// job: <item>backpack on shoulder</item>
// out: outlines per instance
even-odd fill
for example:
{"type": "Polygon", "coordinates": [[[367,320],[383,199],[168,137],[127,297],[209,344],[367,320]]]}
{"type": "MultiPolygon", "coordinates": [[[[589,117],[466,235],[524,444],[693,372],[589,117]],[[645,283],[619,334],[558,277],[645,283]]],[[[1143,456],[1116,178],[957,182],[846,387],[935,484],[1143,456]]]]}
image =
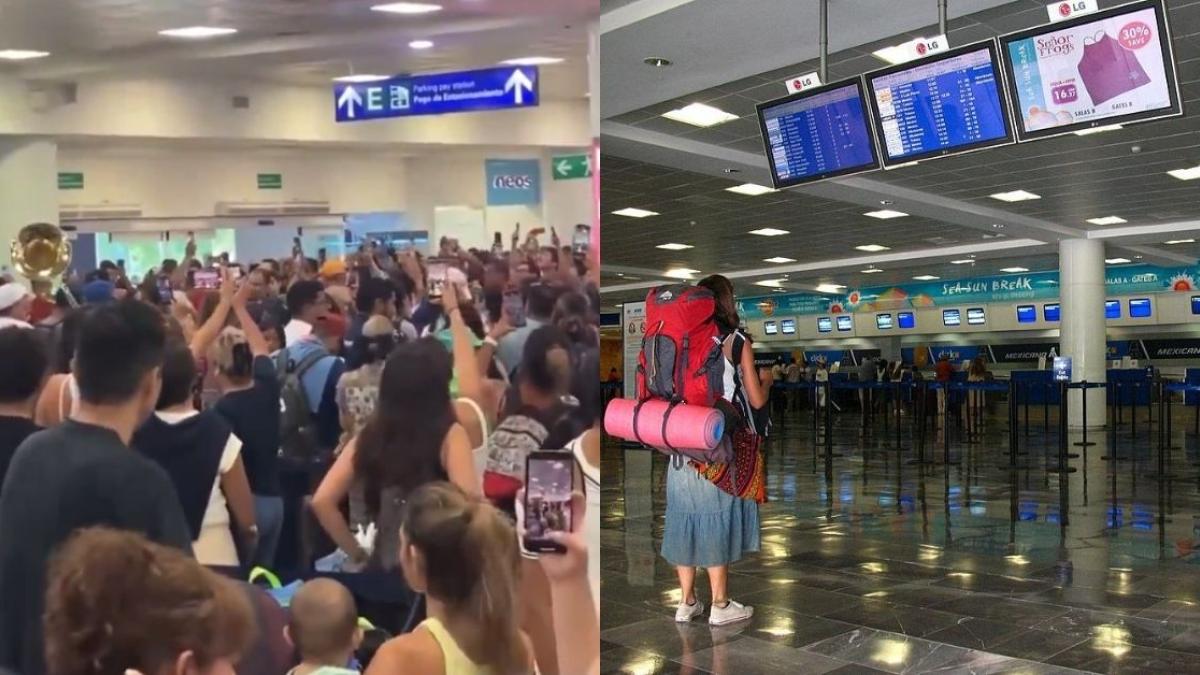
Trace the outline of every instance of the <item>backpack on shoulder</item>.
{"type": "Polygon", "coordinates": [[[319,446],[316,422],[312,414],[309,398],[303,385],[303,378],[327,353],[320,350],[315,350],[298,361],[291,359],[287,349],[283,349],[275,357],[276,371],[280,386],[281,412],[280,416],[281,434],[280,456],[303,461],[310,461],[319,454],[319,446]]]}

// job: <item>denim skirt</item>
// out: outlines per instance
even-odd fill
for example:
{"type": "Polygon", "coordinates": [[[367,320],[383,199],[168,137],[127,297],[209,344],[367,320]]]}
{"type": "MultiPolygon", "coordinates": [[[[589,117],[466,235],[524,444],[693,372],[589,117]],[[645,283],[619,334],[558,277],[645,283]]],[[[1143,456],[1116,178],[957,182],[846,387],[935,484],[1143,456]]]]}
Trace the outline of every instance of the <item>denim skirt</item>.
{"type": "Polygon", "coordinates": [[[677,468],[672,460],[668,468],[665,525],[661,554],[670,563],[681,566],[714,567],[730,564],[741,559],[745,553],[758,551],[760,546],[759,506],[756,502],[735,497],[721,490],[686,463],[677,468]]]}

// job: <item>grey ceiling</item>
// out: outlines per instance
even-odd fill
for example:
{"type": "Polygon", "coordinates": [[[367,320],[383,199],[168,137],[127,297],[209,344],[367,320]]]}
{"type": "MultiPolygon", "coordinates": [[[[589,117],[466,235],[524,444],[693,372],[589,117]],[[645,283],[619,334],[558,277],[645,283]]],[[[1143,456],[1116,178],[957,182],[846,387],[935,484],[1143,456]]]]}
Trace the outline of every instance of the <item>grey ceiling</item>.
{"type": "MultiPolygon", "coordinates": [[[[655,103],[606,118],[602,143],[603,253],[605,268],[660,270],[676,265],[709,271],[771,269],[762,259],[778,255],[808,262],[862,256],[853,246],[869,243],[888,245],[894,252],[987,241],[993,234],[1038,238],[1048,244],[987,257],[996,259],[969,269],[927,259],[879,265],[890,272],[861,276],[843,268],[792,279],[831,280],[851,286],[898,281],[925,272],[945,277],[990,273],[1012,264],[1040,270],[1057,266],[1055,232],[1030,233],[1012,226],[1025,221],[1067,227],[1080,231],[1108,229],[1085,222],[1087,218],[1119,214],[1132,226],[1196,220],[1196,232],[1109,241],[1112,256],[1162,252],[1169,257],[1154,262],[1194,262],[1200,253],[1198,245],[1162,246],[1162,240],[1200,236],[1200,182],[1180,182],[1164,172],[1200,164],[1200,0],[1167,0],[1185,115],[1085,137],[1072,135],[925,162],[920,165],[825,183],[823,189],[804,188],[749,198],[723,189],[748,180],[763,182],[765,159],[753,106],[784,95],[783,78],[817,69],[815,58],[727,82],[712,82],[687,95],[661,94],[655,103]],[[848,186],[856,182],[874,189],[901,190],[936,201],[952,200],[960,215],[987,209],[1009,228],[989,231],[988,224],[929,214],[881,222],[861,215],[870,208],[862,190],[851,200],[842,198],[829,184],[848,186]],[[738,120],[703,130],[662,118],[661,113],[700,100],[739,116],[738,120]],[[683,160],[733,156],[750,158],[749,169],[733,176],[722,174],[716,163],[683,160]],[[1009,204],[988,198],[991,193],[1020,188],[1038,193],[1043,199],[1009,204]],[[650,209],[663,215],[639,220],[611,215],[611,211],[628,206],[650,209]],[[745,233],[758,227],[779,227],[793,234],[767,239],[745,233]],[[697,248],[674,253],[653,248],[664,242],[690,243],[697,248]],[[1156,245],[1150,250],[1119,247],[1133,245],[1156,245]],[[655,145],[638,141],[653,136],[655,145]]],[[[949,37],[952,47],[1045,23],[1045,2],[1020,0],[962,16],[951,15],[949,37]]],[[[885,66],[870,52],[931,31],[931,26],[921,27],[834,52],[829,59],[829,81],[850,77],[885,66]]],[[[745,1],[731,31],[739,34],[773,20],[750,9],[774,7],[773,0],[745,1]]],[[[676,22],[676,30],[702,42],[718,40],[723,27],[676,22]]],[[[853,41],[835,21],[838,14],[862,3],[831,1],[831,44],[853,41]]],[[[636,25],[603,34],[601,48],[606,60],[610,42],[626,45],[638,33],[636,25]]],[[[621,81],[638,82],[644,74],[604,71],[604,101],[621,81]]],[[[653,17],[656,21],[682,15],[678,9],[653,17]]],[[[1122,2],[1099,0],[1102,9],[1122,2]]],[[[863,23],[874,27],[873,18],[863,14],[863,23]]],[[[707,0],[695,0],[687,5],[705,6],[707,0]]],[[[629,282],[613,275],[614,285],[629,282]]]]}

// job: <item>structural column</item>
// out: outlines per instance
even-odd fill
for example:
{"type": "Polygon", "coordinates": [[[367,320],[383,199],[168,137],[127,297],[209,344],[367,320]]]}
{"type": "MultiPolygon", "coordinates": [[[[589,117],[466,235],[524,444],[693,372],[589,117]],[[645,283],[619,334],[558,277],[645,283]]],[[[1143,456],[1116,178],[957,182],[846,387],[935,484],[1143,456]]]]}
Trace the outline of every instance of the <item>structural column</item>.
{"type": "MultiPolygon", "coordinates": [[[[1106,341],[1104,308],[1105,294],[1105,254],[1103,242],[1098,240],[1071,239],[1060,242],[1059,251],[1061,305],[1060,355],[1072,357],[1072,381],[1104,382],[1106,375],[1106,341]]],[[[1106,421],[1104,388],[1087,389],[1088,428],[1102,427],[1106,421]]],[[[1070,390],[1068,424],[1073,428],[1082,428],[1082,390],[1070,390]]]]}
{"type": "Polygon", "coordinates": [[[30,223],[43,222],[58,224],[59,210],[57,183],[57,144],[52,140],[42,138],[14,137],[0,139],[0,269],[11,272],[10,247],[21,228],[30,223]]]}

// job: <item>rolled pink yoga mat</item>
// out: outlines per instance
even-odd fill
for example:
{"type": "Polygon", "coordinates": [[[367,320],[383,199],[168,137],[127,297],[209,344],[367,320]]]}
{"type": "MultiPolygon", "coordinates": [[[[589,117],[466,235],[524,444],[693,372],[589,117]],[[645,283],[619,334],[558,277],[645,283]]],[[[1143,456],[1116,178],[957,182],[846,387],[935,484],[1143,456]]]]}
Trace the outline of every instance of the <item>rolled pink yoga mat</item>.
{"type": "Polygon", "coordinates": [[[617,398],[610,402],[605,413],[605,431],[611,435],[627,440],[641,442],[658,448],[711,449],[717,447],[724,431],[724,414],[713,408],[682,404],[678,405],[671,411],[666,428],[666,439],[663,438],[663,418],[669,407],[669,402],[651,399],[645,402],[637,416],[638,433],[634,433],[635,400],[617,398]]]}

